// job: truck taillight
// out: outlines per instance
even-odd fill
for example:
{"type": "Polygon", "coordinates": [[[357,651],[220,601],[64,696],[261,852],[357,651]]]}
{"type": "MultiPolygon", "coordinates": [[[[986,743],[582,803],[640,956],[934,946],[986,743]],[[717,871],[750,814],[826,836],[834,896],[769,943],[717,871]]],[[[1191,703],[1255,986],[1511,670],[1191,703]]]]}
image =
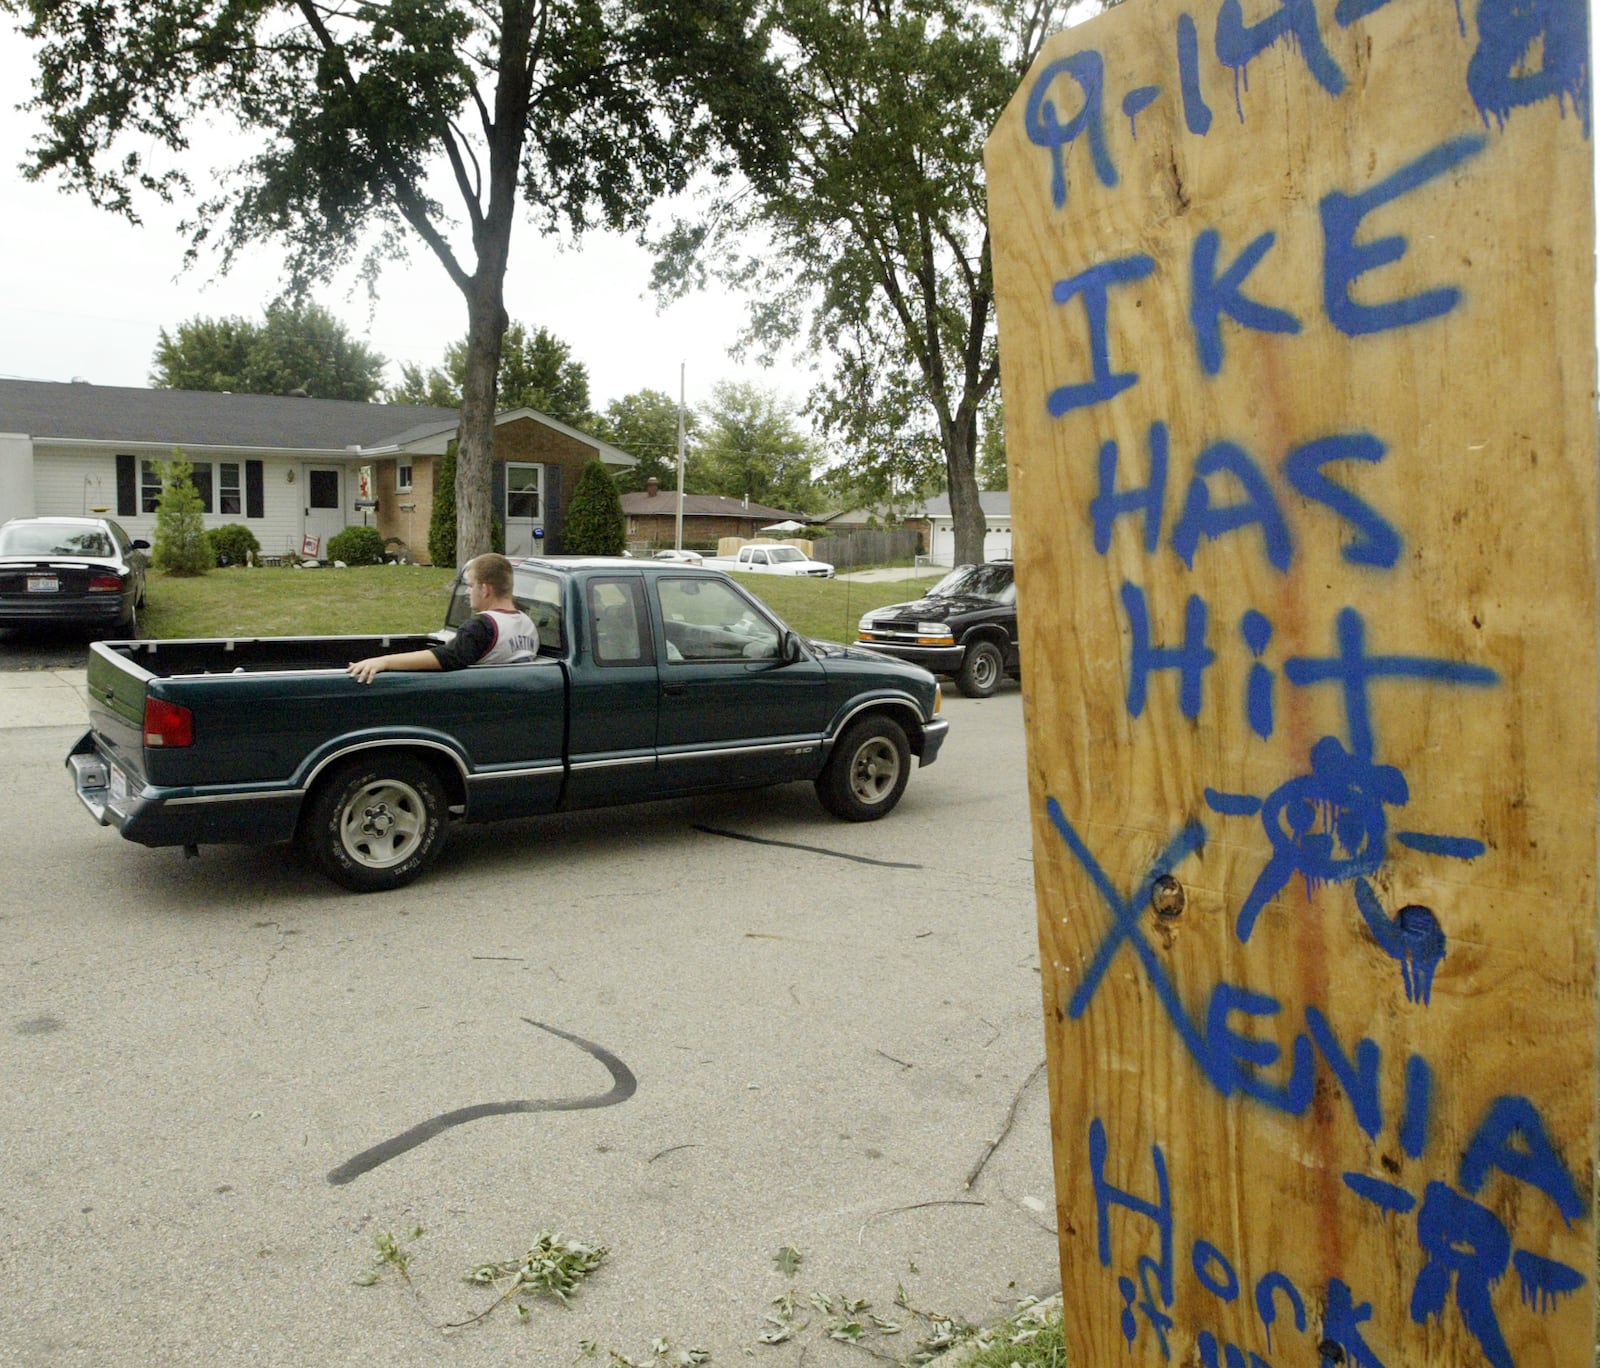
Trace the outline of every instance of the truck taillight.
{"type": "Polygon", "coordinates": [[[91,592],[113,592],[120,593],[123,587],[123,581],[121,577],[114,574],[96,574],[91,577],[88,587],[91,592]]]}
{"type": "Polygon", "coordinates": [[[193,744],[194,735],[192,711],[187,707],[154,697],[146,697],[144,714],[144,744],[149,747],[186,747],[193,744]]]}

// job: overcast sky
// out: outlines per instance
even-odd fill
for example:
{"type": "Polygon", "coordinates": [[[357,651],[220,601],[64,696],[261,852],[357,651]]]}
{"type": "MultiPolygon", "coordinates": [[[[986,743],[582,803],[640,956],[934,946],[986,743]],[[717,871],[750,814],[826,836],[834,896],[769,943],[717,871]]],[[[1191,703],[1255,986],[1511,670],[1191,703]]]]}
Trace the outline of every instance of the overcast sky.
{"type": "MultiPolygon", "coordinates": [[[[140,205],[146,223],[137,229],[49,181],[29,185],[16,170],[37,130],[37,117],[14,109],[31,94],[31,47],[6,20],[0,20],[0,327],[0,373],[2,377],[146,386],[159,332],[195,315],[257,317],[280,286],[277,261],[268,249],[255,249],[221,279],[205,266],[183,273],[179,212],[163,210],[153,199],[140,205]]],[[[594,407],[647,387],[677,397],[683,364],[689,404],[702,403],[718,380],[746,380],[800,402],[812,381],[803,363],[775,369],[734,361],[727,355],[743,320],[742,303],[722,293],[697,296],[660,313],[648,293],[649,257],[624,236],[592,234],[580,250],[563,250],[552,239],[541,239],[524,218],[514,230],[505,304],[511,319],[554,331],[588,369],[594,407]]],[[[358,337],[390,360],[389,379],[399,381],[399,362],[439,365],[445,346],[466,333],[465,303],[435,258],[419,245],[408,262],[385,270],[371,318],[364,286],[346,298],[348,286],[320,291],[317,296],[358,337]]]]}

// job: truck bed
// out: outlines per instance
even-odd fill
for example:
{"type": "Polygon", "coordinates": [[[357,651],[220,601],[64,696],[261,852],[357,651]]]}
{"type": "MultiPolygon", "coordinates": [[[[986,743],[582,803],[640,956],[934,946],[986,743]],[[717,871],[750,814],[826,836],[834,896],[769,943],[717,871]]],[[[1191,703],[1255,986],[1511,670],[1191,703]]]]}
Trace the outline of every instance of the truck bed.
{"type": "Polygon", "coordinates": [[[159,678],[215,674],[286,672],[345,668],[350,662],[374,655],[412,651],[438,644],[443,639],[437,634],[401,634],[380,636],[286,637],[219,639],[142,640],[100,643],[149,675],[159,678]]]}

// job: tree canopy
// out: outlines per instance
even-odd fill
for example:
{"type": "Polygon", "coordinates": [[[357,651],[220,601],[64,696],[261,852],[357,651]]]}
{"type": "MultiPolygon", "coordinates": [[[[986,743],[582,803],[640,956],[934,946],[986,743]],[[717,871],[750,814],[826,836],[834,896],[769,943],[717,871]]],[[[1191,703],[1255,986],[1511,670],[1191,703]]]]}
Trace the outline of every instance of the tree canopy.
{"type": "Polygon", "coordinates": [[[982,172],[983,143],[1046,35],[1067,6],[1047,0],[772,0],[772,24],[780,32],[797,120],[792,164],[782,181],[765,187],[730,186],[717,192],[704,213],[679,223],[659,241],[658,288],[669,295],[716,277],[754,290],[758,297],[750,329],[755,340],[776,346],[808,330],[813,348],[833,358],[833,373],[812,399],[825,432],[840,435],[878,469],[886,493],[922,486],[942,463],[955,525],[957,561],[982,561],[985,526],[975,477],[982,411],[999,378],[982,172]]]}
{"type": "Polygon", "coordinates": [[[814,458],[808,438],[798,429],[792,410],[769,391],[747,383],[721,382],[714,387],[698,442],[687,464],[686,483],[694,492],[742,497],[787,511],[814,512],[819,498],[812,484],[814,458]]]}
{"type": "MultiPolygon", "coordinates": [[[[513,322],[504,333],[497,380],[497,405],[500,410],[529,407],[567,424],[586,429],[591,423],[588,368],[572,357],[570,346],[542,326],[530,334],[523,324],[513,322]]],[[[425,373],[419,365],[403,364],[401,384],[388,392],[389,402],[460,407],[466,376],[469,340],[463,339],[447,347],[442,366],[429,368],[425,373]]]]}
{"type": "Polygon", "coordinates": [[[281,395],[298,392],[317,398],[370,401],[379,393],[386,359],[352,336],[336,317],[316,303],[275,303],[268,306],[261,323],[238,316],[214,318],[197,316],[182,323],[170,334],[162,328],[152,361],[151,384],[161,388],[281,395]]]}
{"type": "MultiPolygon", "coordinates": [[[[677,490],[679,402],[661,391],[645,389],[612,401],[591,425],[590,432],[635,457],[639,465],[614,476],[619,491],[636,493],[645,489],[648,479],[654,477],[662,490],[677,490]]],[[[701,423],[694,409],[684,410],[685,445],[695,440],[701,423]]]]}
{"type": "Polygon", "coordinates": [[[524,210],[543,232],[603,225],[639,229],[657,198],[684,188],[692,171],[741,172],[756,186],[771,186],[784,176],[789,107],[752,0],[434,0],[330,8],[310,0],[199,0],[176,6],[117,0],[78,5],[0,0],[37,45],[33,109],[44,125],[28,152],[29,177],[56,176],[97,204],[136,221],[141,196],[187,200],[190,257],[215,247],[224,269],[245,245],[264,241],[281,249],[292,286],[322,281],[358,261],[374,280],[385,262],[422,243],[465,299],[468,327],[457,475],[459,553],[476,554],[491,542],[490,467],[511,227],[524,210]],[[190,127],[204,120],[231,122],[246,153],[220,177],[185,162],[190,127]]]}

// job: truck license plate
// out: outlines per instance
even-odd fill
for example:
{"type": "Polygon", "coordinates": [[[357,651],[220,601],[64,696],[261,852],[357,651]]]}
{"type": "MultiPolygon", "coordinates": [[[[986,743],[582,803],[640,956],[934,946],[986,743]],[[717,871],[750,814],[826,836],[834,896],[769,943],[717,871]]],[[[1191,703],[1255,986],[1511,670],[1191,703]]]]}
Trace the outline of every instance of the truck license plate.
{"type": "Polygon", "coordinates": [[[29,574],[27,578],[27,593],[53,593],[59,591],[59,581],[57,576],[53,574],[29,574]]]}

